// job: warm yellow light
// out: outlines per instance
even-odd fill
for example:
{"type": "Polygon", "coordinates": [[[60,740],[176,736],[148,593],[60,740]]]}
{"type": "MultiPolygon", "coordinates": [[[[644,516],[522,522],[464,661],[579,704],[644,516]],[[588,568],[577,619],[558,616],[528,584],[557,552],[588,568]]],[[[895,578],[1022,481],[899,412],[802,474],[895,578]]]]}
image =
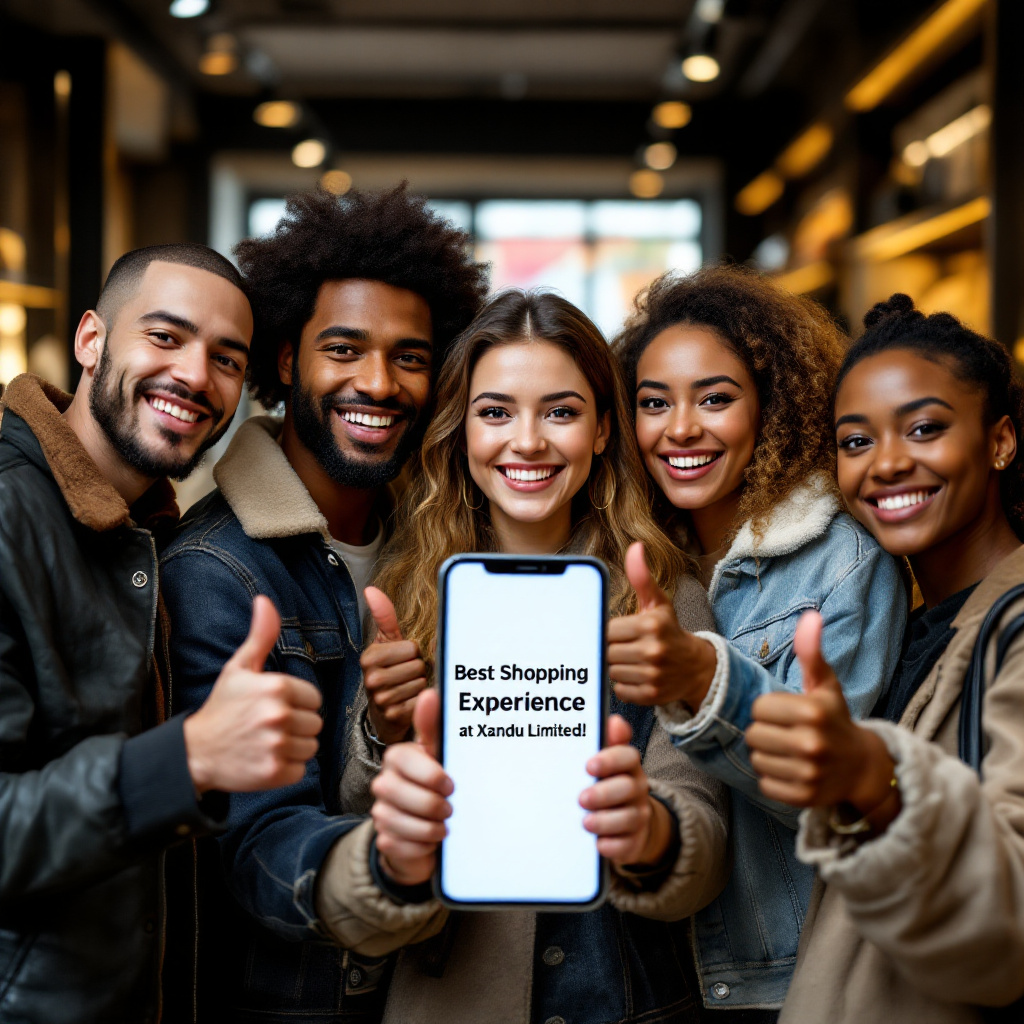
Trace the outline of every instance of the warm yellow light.
{"type": "Polygon", "coordinates": [[[664,171],[672,167],[677,158],[677,149],[671,142],[659,142],[648,145],[644,152],[644,161],[647,167],[656,171],[664,171]]]}
{"type": "Polygon", "coordinates": [[[8,228],[0,227],[0,266],[10,271],[19,272],[24,271],[26,258],[26,246],[22,237],[16,232],[8,228]]]}
{"type": "Polygon", "coordinates": [[[924,220],[894,229],[889,226],[883,226],[866,233],[857,241],[857,248],[862,256],[878,263],[904,255],[986,219],[991,211],[991,202],[987,196],[981,196],[963,205],[924,220]]]}
{"type": "Polygon", "coordinates": [[[922,166],[927,162],[930,157],[929,149],[926,142],[918,140],[910,143],[904,148],[902,155],[903,160],[908,166],[917,168],[922,166]]]}
{"type": "Polygon", "coordinates": [[[320,183],[324,189],[335,195],[341,195],[347,192],[352,186],[352,179],[351,175],[344,171],[339,169],[333,169],[324,173],[320,180],[320,183]]]}
{"type": "Polygon", "coordinates": [[[755,216],[765,211],[781,197],[785,187],[783,179],[773,170],[767,170],[753,180],[738,193],[735,199],[735,208],[740,213],[749,216],[755,216]]]}
{"type": "Polygon", "coordinates": [[[26,323],[26,311],[23,305],[12,303],[0,303],[0,335],[12,336],[19,335],[24,331],[26,323]]]}
{"type": "Polygon", "coordinates": [[[776,163],[776,168],[785,178],[799,178],[807,174],[817,166],[828,155],[834,140],[834,133],[827,124],[819,122],[811,126],[793,141],[780,156],[776,163]]]}
{"type": "Polygon", "coordinates": [[[682,61],[681,68],[683,75],[689,80],[700,83],[712,82],[720,75],[720,66],[718,61],[709,54],[697,54],[686,58],[682,61]]]}
{"type": "Polygon", "coordinates": [[[947,0],[939,8],[859,81],[846,95],[846,105],[851,111],[864,112],[878,106],[946,43],[960,32],[986,6],[986,0],[947,0]]]}
{"type": "Polygon", "coordinates": [[[212,34],[207,40],[206,49],[210,52],[234,52],[237,47],[237,40],[233,34],[226,32],[212,34]]]}
{"type": "Polygon", "coordinates": [[[630,175],[629,186],[631,194],[638,198],[654,198],[661,194],[665,185],[661,175],[652,170],[637,170],[630,175]]]}
{"type": "Polygon", "coordinates": [[[1016,361],[1020,364],[1024,364],[1024,338],[1019,338],[1015,343],[1013,351],[1016,361]]]}
{"type": "Polygon", "coordinates": [[[300,118],[300,110],[297,104],[289,101],[270,101],[259,104],[255,109],[253,115],[254,121],[264,127],[277,128],[289,128],[294,126],[300,118]]]}
{"type": "Polygon", "coordinates": [[[666,129],[676,129],[684,127],[689,123],[692,117],[692,109],[688,104],[677,101],[665,101],[654,106],[651,117],[655,124],[666,129]]]}
{"type": "Polygon", "coordinates": [[[58,70],[54,76],[54,93],[60,99],[65,100],[70,97],[72,85],[71,73],[66,70],[58,70]]]}
{"type": "Polygon", "coordinates": [[[234,53],[222,51],[207,52],[201,56],[199,62],[199,69],[201,73],[211,76],[221,76],[231,74],[237,67],[237,59],[234,53]]]}
{"type": "Polygon", "coordinates": [[[788,291],[797,295],[807,294],[817,291],[832,283],[835,278],[835,274],[831,265],[825,261],[817,261],[807,265],[780,275],[775,278],[776,283],[788,291]]]}
{"type": "Polygon", "coordinates": [[[0,383],[8,383],[15,377],[27,371],[27,356],[24,344],[20,339],[8,338],[0,338],[0,383]]]}
{"type": "Polygon", "coordinates": [[[314,168],[320,166],[326,157],[326,146],[320,139],[307,139],[297,144],[292,151],[292,161],[299,168],[314,168]]]}

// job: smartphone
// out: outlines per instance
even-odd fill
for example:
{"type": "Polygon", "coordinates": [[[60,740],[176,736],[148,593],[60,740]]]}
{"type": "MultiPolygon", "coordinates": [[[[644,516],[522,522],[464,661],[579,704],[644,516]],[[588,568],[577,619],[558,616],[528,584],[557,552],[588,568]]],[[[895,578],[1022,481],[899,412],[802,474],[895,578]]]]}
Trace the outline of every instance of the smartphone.
{"type": "Polygon", "coordinates": [[[607,867],[597,850],[596,837],[584,829],[579,794],[594,781],[586,772],[586,761],[603,746],[608,698],[605,644],[609,579],[603,562],[591,557],[467,554],[448,559],[439,572],[439,617],[436,671],[441,700],[441,761],[454,783],[447,837],[442,842],[434,887],[439,899],[454,908],[530,907],[547,910],[590,910],[602,901],[607,885],[607,867]]]}

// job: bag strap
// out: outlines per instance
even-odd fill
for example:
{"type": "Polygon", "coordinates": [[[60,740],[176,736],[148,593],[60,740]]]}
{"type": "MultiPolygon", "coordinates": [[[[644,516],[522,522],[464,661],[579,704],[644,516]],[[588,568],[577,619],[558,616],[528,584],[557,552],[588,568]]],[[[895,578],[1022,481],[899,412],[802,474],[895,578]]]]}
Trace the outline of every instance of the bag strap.
{"type": "MultiPolygon", "coordinates": [[[[988,646],[1002,616],[1010,605],[1024,597],[1024,584],[1019,584],[1006,592],[993,604],[982,623],[972,654],[963,687],[959,722],[959,757],[981,775],[981,763],[987,748],[982,721],[982,709],[985,687],[984,663],[988,646]]],[[[1010,645],[1024,627],[1024,612],[1011,621],[998,636],[994,673],[998,673],[1010,645]]]]}

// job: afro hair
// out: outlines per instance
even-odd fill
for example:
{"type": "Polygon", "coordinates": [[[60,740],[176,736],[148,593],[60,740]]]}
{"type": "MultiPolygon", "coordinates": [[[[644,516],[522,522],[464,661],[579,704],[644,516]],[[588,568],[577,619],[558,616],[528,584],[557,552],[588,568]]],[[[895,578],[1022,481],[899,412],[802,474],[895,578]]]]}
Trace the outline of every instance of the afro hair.
{"type": "Polygon", "coordinates": [[[431,309],[437,367],[453,339],[472,321],[487,291],[487,265],[474,262],[470,237],[428,209],[426,197],[410,195],[405,182],[392,189],[379,192],[352,190],[341,198],[321,188],[288,196],[285,215],[272,235],[242,240],[234,249],[255,308],[256,325],[249,361],[250,391],[268,409],[286,398],[289,392],[278,376],[278,350],[282,343],[298,344],[304,325],[311,319],[321,284],[327,280],[368,279],[411,291],[422,297],[431,309]]]}

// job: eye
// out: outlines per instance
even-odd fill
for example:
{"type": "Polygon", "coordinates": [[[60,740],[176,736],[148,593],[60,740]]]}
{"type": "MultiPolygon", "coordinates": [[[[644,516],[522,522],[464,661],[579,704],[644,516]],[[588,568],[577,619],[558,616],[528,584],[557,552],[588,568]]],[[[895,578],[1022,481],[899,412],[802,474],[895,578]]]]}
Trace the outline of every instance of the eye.
{"type": "Polygon", "coordinates": [[[946,424],[935,421],[925,421],[913,425],[908,432],[908,437],[915,437],[919,439],[927,439],[943,432],[947,428],[946,424]]]}
{"type": "Polygon", "coordinates": [[[328,346],[323,350],[337,356],[346,357],[358,355],[357,350],[352,346],[346,343],[337,343],[328,346]]]}
{"type": "Polygon", "coordinates": [[[479,410],[478,414],[481,418],[495,420],[509,418],[508,411],[501,407],[491,406],[479,410]]]}
{"type": "Polygon", "coordinates": [[[701,400],[699,405],[707,407],[723,406],[731,403],[735,400],[733,396],[723,393],[710,393],[701,400]]]}
{"type": "Polygon", "coordinates": [[[851,451],[869,446],[872,442],[871,438],[864,435],[855,434],[851,434],[837,441],[837,447],[842,450],[851,451]]]}
{"type": "Polygon", "coordinates": [[[163,330],[156,329],[148,332],[148,337],[163,344],[176,344],[177,342],[173,335],[163,330]]]}
{"type": "Polygon", "coordinates": [[[657,396],[649,396],[641,399],[637,403],[639,408],[655,411],[659,411],[668,408],[668,404],[666,400],[657,396]]]}
{"type": "Polygon", "coordinates": [[[425,368],[429,366],[428,360],[422,356],[416,353],[402,353],[396,357],[396,361],[409,368],[425,368]]]}
{"type": "Polygon", "coordinates": [[[572,407],[566,406],[559,406],[550,410],[548,414],[552,418],[565,420],[575,418],[580,414],[578,410],[572,407]]]}
{"type": "Polygon", "coordinates": [[[226,355],[218,354],[213,356],[214,360],[223,366],[231,370],[239,372],[243,372],[243,367],[233,358],[226,355]]]}

